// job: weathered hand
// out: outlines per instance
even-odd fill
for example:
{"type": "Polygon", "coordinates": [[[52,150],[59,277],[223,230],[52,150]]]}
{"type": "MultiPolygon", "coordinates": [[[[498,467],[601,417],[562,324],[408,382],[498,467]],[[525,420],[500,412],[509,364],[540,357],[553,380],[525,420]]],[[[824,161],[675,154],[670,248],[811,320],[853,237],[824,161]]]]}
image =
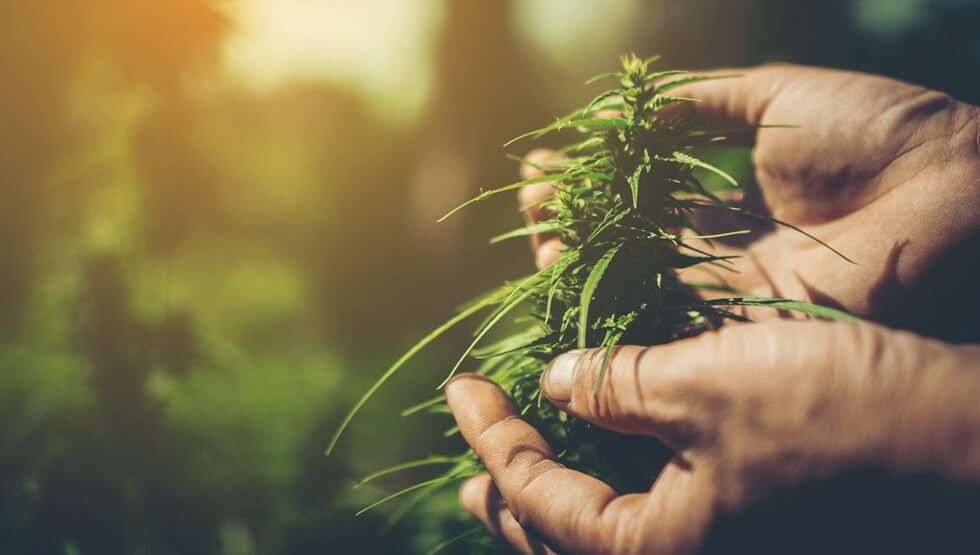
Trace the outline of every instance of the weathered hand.
{"type": "MultiPolygon", "coordinates": [[[[556,359],[543,374],[542,387],[547,398],[564,412],[611,430],[659,438],[677,451],[648,493],[620,495],[599,480],[561,466],[540,434],[520,419],[511,401],[496,385],[477,375],[461,375],[447,386],[448,401],[462,433],[490,472],[466,483],[460,493],[463,506],[520,552],[643,553],[687,553],[701,548],[716,522],[751,509],[772,494],[857,469],[881,469],[901,477],[922,474],[961,484],[980,482],[980,413],[974,406],[980,395],[980,347],[952,347],[905,332],[895,332],[879,326],[778,320],[757,324],[737,325],[658,347],[619,347],[596,396],[591,389],[602,358],[598,351],[571,352],[556,359]]],[[[844,511],[858,496],[834,498],[833,512],[844,511]]],[[[862,537],[831,539],[829,545],[854,546],[862,537]]],[[[863,514],[856,528],[858,534],[874,514],[863,514]]],[[[941,515],[950,508],[932,505],[924,510],[941,515]]],[[[815,538],[800,537],[800,547],[811,546],[815,538]]],[[[899,527],[895,535],[922,531],[899,527]]],[[[738,546],[725,545],[726,552],[738,552],[738,546]]],[[[948,541],[948,536],[925,541],[948,541]]],[[[816,526],[826,536],[823,522],[816,526]]],[[[911,507],[915,501],[899,498],[911,507]]]]}
{"type": "MultiPolygon", "coordinates": [[[[702,99],[701,103],[689,105],[702,120],[722,127],[767,124],[799,125],[797,129],[763,129],[733,139],[754,145],[754,182],[745,184],[744,207],[804,227],[857,262],[851,266],[818,244],[789,229],[774,227],[724,242],[715,241],[715,253],[743,255],[734,264],[739,273],[726,276],[731,287],[756,295],[785,297],[839,307],[866,318],[952,340],[980,340],[980,327],[967,324],[980,307],[980,295],[973,294],[980,255],[980,110],[941,93],[889,79],[849,72],[781,65],[720,72],[743,74],[739,78],[702,82],[678,88],[674,94],[702,99]]],[[[698,220],[703,231],[726,231],[753,226],[752,220],[705,211],[698,220]]],[[[550,193],[550,184],[537,184],[521,190],[521,200],[532,220],[543,216],[536,204],[550,193]]],[[[539,267],[554,261],[561,247],[555,239],[534,238],[539,267]]],[[[521,171],[528,177],[540,175],[540,170],[527,164],[521,171]]],[[[530,157],[540,162],[550,155],[539,150],[530,157]]],[[[691,279],[705,281],[694,268],[687,273],[691,279]]],[[[772,313],[763,310],[751,316],[764,318],[772,313]]]]}

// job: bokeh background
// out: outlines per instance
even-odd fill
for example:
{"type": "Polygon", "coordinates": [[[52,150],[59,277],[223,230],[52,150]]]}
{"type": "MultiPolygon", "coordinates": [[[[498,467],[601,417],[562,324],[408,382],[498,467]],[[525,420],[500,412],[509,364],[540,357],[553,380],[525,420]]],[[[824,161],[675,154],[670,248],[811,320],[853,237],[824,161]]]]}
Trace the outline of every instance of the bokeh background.
{"type": "Polygon", "coordinates": [[[453,332],[422,355],[368,405],[330,459],[322,451],[341,416],[391,361],[465,300],[532,266],[523,244],[486,246],[486,238],[521,222],[513,199],[488,202],[440,225],[434,219],[481,188],[514,181],[516,164],[505,158],[502,142],[573,108],[595,91],[581,85],[585,77],[614,67],[620,53],[665,54],[664,66],[692,68],[788,61],[878,72],[934,87],[980,103],[980,2],[970,0],[493,0],[0,0],[0,553],[61,554],[419,553],[467,525],[439,515],[457,512],[451,501],[411,513],[384,535],[385,509],[354,518],[355,509],[426,476],[413,471],[352,491],[351,480],[392,463],[460,448],[439,433],[449,424],[445,415],[400,418],[398,411],[428,397],[465,341],[465,331],[453,332]]]}

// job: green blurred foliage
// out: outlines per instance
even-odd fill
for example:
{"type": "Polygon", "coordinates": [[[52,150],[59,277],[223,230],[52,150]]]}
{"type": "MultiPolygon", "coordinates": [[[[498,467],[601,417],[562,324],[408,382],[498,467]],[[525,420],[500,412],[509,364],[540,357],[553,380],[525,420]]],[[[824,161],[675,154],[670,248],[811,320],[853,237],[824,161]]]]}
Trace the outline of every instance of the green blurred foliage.
{"type": "MultiPolygon", "coordinates": [[[[79,554],[146,553],[386,553],[422,550],[469,525],[441,516],[459,513],[451,494],[382,535],[383,509],[354,519],[354,510],[426,475],[424,470],[382,480],[380,485],[351,490],[351,480],[395,462],[462,447],[439,437],[450,421],[434,416],[400,419],[397,411],[428,397],[467,338],[453,332],[369,404],[331,459],[321,453],[340,415],[394,357],[464,300],[531,267],[521,244],[487,248],[486,238],[521,221],[512,202],[489,203],[437,227],[434,218],[483,187],[512,181],[516,168],[502,156],[502,142],[578,104],[586,94],[580,80],[612,63],[621,51],[663,52],[671,66],[739,65],[782,59],[882,72],[943,89],[976,103],[980,97],[980,44],[972,26],[980,17],[976,1],[896,2],[913,15],[892,12],[885,2],[855,1],[802,2],[713,0],[618,1],[601,33],[602,11],[581,0],[551,27],[547,17],[566,4],[538,0],[516,9],[513,2],[418,1],[418,9],[442,13],[432,41],[433,78],[422,112],[395,117],[378,104],[384,97],[325,79],[298,79],[270,89],[253,90],[226,76],[223,48],[235,31],[235,0],[95,0],[72,2],[0,0],[0,435],[0,553],[79,554]]],[[[352,35],[363,41],[380,40],[366,23],[352,35]]]]}

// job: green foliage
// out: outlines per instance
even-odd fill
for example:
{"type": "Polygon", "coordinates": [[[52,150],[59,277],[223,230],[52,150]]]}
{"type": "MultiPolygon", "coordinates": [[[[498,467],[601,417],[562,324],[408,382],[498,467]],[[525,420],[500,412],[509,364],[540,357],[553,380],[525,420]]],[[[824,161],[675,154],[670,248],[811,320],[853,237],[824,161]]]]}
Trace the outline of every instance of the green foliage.
{"type": "MultiPolygon", "coordinates": [[[[622,490],[643,490],[654,476],[632,473],[614,455],[632,441],[567,417],[543,401],[538,380],[547,361],[573,348],[605,348],[603,368],[595,384],[598,389],[616,344],[656,344],[702,333],[728,318],[745,319],[727,309],[734,306],[752,306],[794,311],[816,317],[854,321],[851,315],[793,300],[739,297],[705,300],[695,292],[706,287],[687,285],[678,278],[678,271],[696,265],[726,263],[731,257],[715,255],[694,245],[691,241],[745,234],[744,228],[714,235],[682,235],[678,230],[693,229],[689,219],[693,212],[707,209],[739,212],[749,218],[763,218],[807,234],[791,225],[722,203],[697,177],[704,172],[721,180],[714,190],[738,186],[732,175],[694,155],[700,146],[718,141],[722,131],[696,129],[692,120],[667,106],[697,100],[664,94],[685,83],[736,76],[711,77],[691,76],[682,71],[649,71],[650,61],[627,55],[622,61],[623,71],[604,74],[596,79],[618,79],[619,86],[597,95],[587,106],[517,139],[572,130],[580,139],[562,150],[569,158],[545,170],[545,175],[484,192],[451,211],[442,219],[479,200],[535,183],[552,183],[555,194],[541,203],[552,216],[548,220],[495,237],[492,242],[543,232],[556,234],[567,247],[557,262],[515,285],[509,285],[473,304],[420,342],[390,368],[349,413],[329,447],[368,397],[415,353],[441,333],[481,309],[494,307],[494,311],[478,328],[474,339],[449,374],[450,378],[475,351],[484,361],[474,370],[490,378],[511,394],[524,417],[542,431],[564,464],[602,479],[622,490]],[[522,305],[530,315],[524,328],[483,351],[474,349],[504,317],[522,305]],[[597,111],[617,110],[617,117],[596,118],[597,111]]],[[[438,457],[392,467],[389,472],[424,464],[455,464],[440,476],[379,500],[365,510],[415,490],[417,494],[407,502],[413,505],[443,486],[456,483],[481,468],[472,452],[449,458],[438,457]]],[[[446,411],[438,397],[405,411],[446,411]]],[[[471,531],[460,538],[473,538],[471,531]]]]}

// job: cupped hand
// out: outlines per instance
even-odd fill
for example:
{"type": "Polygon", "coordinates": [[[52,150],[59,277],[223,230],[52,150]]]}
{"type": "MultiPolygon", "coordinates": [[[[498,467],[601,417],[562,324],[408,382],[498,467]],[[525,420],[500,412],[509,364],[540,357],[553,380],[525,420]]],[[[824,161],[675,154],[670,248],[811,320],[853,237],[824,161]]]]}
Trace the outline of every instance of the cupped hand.
{"type": "MultiPolygon", "coordinates": [[[[751,508],[774,493],[859,468],[880,468],[900,475],[922,473],[974,485],[980,480],[980,413],[974,407],[980,392],[980,347],[957,347],[872,325],[776,320],[758,324],[734,325],[666,345],[618,348],[596,395],[591,390],[603,356],[598,350],[570,352],[555,359],[542,376],[543,394],[561,410],[602,427],[625,433],[657,437],[676,451],[676,457],[662,470],[649,492],[620,495],[605,483],[561,465],[541,435],[522,420],[509,398],[494,383],[475,375],[460,375],[447,386],[446,395],[462,434],[490,473],[467,481],[460,493],[465,509],[523,553],[687,553],[700,549],[717,521],[751,508]]],[[[842,494],[834,511],[844,511],[855,499],[842,494]]],[[[853,546],[861,537],[847,537],[828,545],[853,546]]],[[[855,524],[858,531],[874,514],[866,514],[855,524]]],[[[948,507],[927,507],[929,512],[941,514],[948,507]]],[[[800,537],[801,547],[815,538],[800,537]]]]}
{"type": "MultiPolygon", "coordinates": [[[[881,77],[842,71],[778,65],[719,73],[741,73],[738,78],[701,82],[678,88],[675,94],[701,99],[700,103],[688,105],[701,122],[720,127],[786,124],[797,128],[768,128],[732,137],[733,141],[753,144],[753,182],[744,184],[743,207],[803,227],[857,262],[851,265],[817,243],[792,230],[777,226],[714,245],[716,254],[743,256],[734,261],[736,272],[726,276],[729,286],[754,295],[790,298],[839,307],[869,319],[947,339],[980,340],[980,328],[967,324],[980,306],[980,295],[974,294],[980,259],[980,110],[935,91],[881,77]]],[[[705,210],[697,217],[701,230],[726,231],[750,227],[758,222],[705,210]]],[[[532,221],[548,216],[536,205],[550,194],[550,184],[536,184],[521,190],[521,201],[532,221]]],[[[562,248],[556,239],[533,238],[538,266],[552,263],[562,248]]],[[[540,175],[540,167],[553,154],[537,150],[522,170],[526,177],[540,175]]],[[[705,277],[692,268],[684,277],[703,282],[705,277]]],[[[771,313],[760,311],[752,317],[765,317],[771,313]]]]}

